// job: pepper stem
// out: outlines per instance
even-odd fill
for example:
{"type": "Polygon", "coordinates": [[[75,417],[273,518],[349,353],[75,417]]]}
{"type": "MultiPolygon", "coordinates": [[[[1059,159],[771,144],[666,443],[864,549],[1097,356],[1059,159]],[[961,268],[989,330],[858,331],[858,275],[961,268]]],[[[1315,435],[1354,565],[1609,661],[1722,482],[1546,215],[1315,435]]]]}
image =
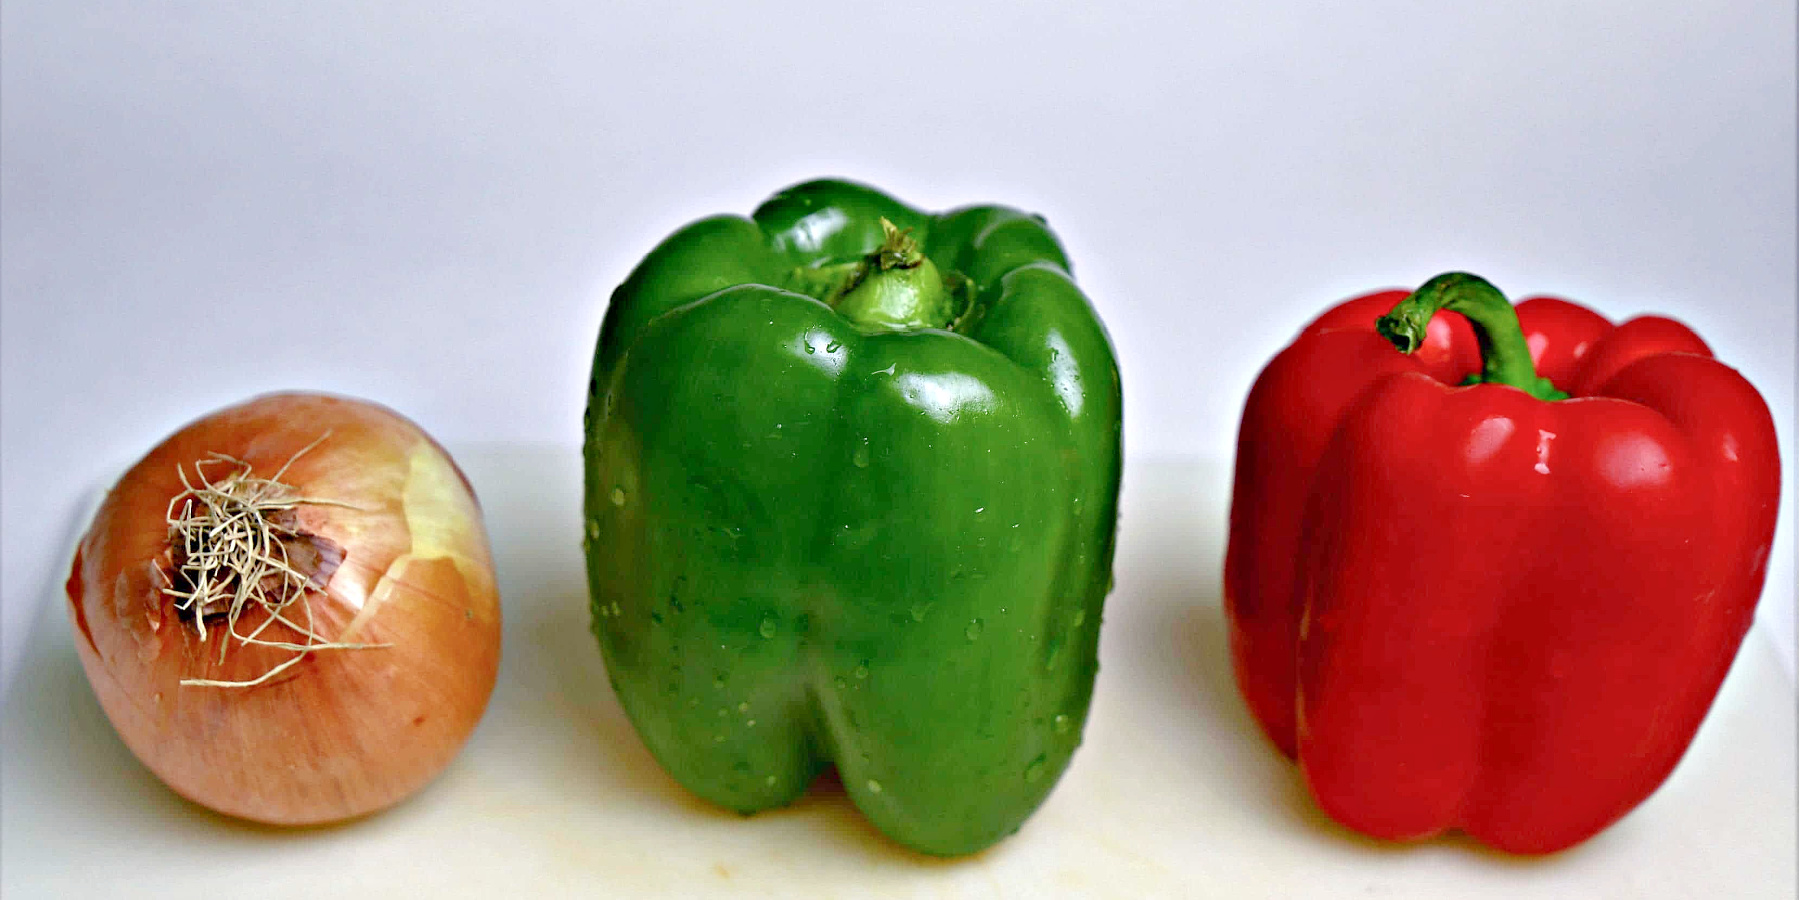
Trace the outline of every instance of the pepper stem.
{"type": "Polygon", "coordinates": [[[859,263],[855,272],[837,295],[827,301],[841,315],[864,329],[898,331],[946,327],[954,316],[952,297],[936,267],[923,254],[909,229],[901,229],[885,218],[881,218],[884,240],[878,248],[859,263]]]}
{"type": "Polygon", "coordinates": [[[875,253],[875,261],[882,270],[897,268],[911,268],[917,266],[924,258],[915,239],[911,235],[912,229],[901,229],[883,216],[879,221],[884,233],[884,241],[875,253]]]}
{"type": "Polygon", "coordinates": [[[1455,312],[1469,320],[1476,336],[1483,366],[1481,374],[1471,377],[1471,383],[1502,384],[1517,388],[1541,400],[1563,400],[1570,396],[1536,373],[1516,312],[1501,292],[1485,279],[1467,273],[1451,272],[1430,279],[1376,322],[1376,330],[1403,353],[1414,353],[1425,340],[1428,323],[1439,309],[1455,312]]]}

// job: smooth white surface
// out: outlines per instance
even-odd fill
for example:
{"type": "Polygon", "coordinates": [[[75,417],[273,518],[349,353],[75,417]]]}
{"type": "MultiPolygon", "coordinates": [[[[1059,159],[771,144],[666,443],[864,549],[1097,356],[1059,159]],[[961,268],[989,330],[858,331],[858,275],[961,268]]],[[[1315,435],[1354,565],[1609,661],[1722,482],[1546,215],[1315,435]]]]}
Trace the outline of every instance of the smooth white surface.
{"type": "Polygon", "coordinates": [[[1796,881],[1796,697],[1762,631],[1753,631],[1690,753],[1662,789],[1608,832],[1555,858],[1505,858],[1458,838],[1405,847],[1373,843],[1329,824],[1311,807],[1295,771],[1263,740],[1233,687],[1218,594],[1227,478],[1220,464],[1134,462],[1128,466],[1115,584],[1102,633],[1102,668],[1083,746],[1051,798],[1017,835],[975,858],[945,863],[897,850],[861,821],[838,788],[818,787],[792,809],[745,818],[697,802],[657,768],[616,705],[590,633],[578,540],[579,457],[571,449],[488,447],[458,455],[488,509],[507,620],[501,678],[483,724],[448,773],[419,796],[384,814],[339,827],[287,832],[238,824],[178,800],[130,757],[91,697],[56,603],[32,635],[27,663],[3,711],[0,823],[0,893],[8,897],[627,897],[1104,898],[1582,898],[1586,900],[1789,896],[1796,881]]]}
{"type": "Polygon", "coordinates": [[[1112,333],[1124,368],[1129,452],[1228,458],[1243,398],[1259,367],[1320,309],[1350,294],[1466,267],[1515,295],[1560,291],[1618,318],[1655,310],[1687,320],[1765,393],[1782,429],[1787,495],[1763,613],[1787,660],[1793,660],[1796,292],[1795,5],[1789,0],[1533,0],[1500,4],[1230,0],[1210,3],[845,2],[323,2],[293,5],[10,0],[0,8],[0,560],[0,674],[14,671],[35,603],[63,575],[64,519],[79,495],[189,419],[269,388],[315,388],[365,396],[398,408],[442,439],[577,441],[590,354],[607,292],[652,245],[685,221],[722,210],[744,212],[785,183],[831,173],[869,180],[927,208],[999,200],[1047,214],[1112,333]]]}

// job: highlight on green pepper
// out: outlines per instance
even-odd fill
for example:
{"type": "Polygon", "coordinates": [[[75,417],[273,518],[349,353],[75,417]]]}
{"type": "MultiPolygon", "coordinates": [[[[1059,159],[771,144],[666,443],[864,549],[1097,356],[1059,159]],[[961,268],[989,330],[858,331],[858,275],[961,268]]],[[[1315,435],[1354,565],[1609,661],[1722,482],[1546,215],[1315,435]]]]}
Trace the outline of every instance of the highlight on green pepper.
{"type": "Polygon", "coordinates": [[[707,801],[748,814],[792,803],[829,766],[836,766],[850,801],[882,832],[904,846],[937,856],[974,853],[1015,832],[1049,794],[1079,744],[1093,689],[1102,606],[1110,585],[1121,468],[1121,388],[1108,336],[1044,219],[1001,206],[973,206],[931,215],[858,183],[816,180],[778,193],[748,217],[724,215],[693,222],[658,245],[614,292],[601,329],[585,419],[585,540],[594,627],[617,698],[651,753],[678,782],[707,801]]]}

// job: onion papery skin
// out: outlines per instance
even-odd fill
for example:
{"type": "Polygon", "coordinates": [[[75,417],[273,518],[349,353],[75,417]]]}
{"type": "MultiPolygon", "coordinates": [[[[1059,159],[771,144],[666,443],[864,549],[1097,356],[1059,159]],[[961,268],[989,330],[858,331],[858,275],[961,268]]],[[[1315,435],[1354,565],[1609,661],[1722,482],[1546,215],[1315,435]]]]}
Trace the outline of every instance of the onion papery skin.
{"type": "MultiPolygon", "coordinates": [[[[138,759],[181,796],[229,816],[279,825],[321,824],[360,816],[388,807],[422,788],[448,765],[479,722],[496,680],[500,655],[501,610],[487,536],[474,492],[449,455],[416,425],[390,410],[364,401],[309,393],[264,395],[196,420],[168,438],[128,471],[107,495],[77,550],[66,589],[75,643],[88,680],[111,723],[138,759]],[[220,663],[221,629],[202,642],[192,622],[161,589],[169,555],[168,505],[184,488],[178,472],[217,452],[245,461],[258,477],[270,478],[297,453],[329,434],[290,465],[280,480],[301,495],[355,506],[301,505],[293,511],[300,530],[336,544],[345,555],[322,589],[307,592],[317,633],[332,641],[388,646],[315,651],[268,682],[250,688],[181,685],[183,679],[251,681],[292,656],[292,651],[231,642],[220,663]]],[[[304,643],[302,635],[275,622],[262,637],[304,643]]],[[[268,615],[252,608],[239,619],[238,631],[248,634],[268,615]]],[[[298,601],[285,614],[300,621],[298,601]]]]}

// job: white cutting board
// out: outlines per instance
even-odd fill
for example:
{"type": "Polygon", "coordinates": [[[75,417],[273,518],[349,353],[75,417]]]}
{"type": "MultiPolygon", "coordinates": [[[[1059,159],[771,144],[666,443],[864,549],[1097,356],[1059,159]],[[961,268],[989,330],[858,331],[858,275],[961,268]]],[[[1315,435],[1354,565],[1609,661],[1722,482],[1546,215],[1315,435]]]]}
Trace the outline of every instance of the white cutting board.
{"type": "Polygon", "coordinates": [[[27,659],[0,718],[0,893],[10,900],[32,897],[581,897],[1248,898],[1379,897],[1791,898],[1796,886],[1796,696],[1766,636],[1754,630],[1693,748],[1666,786],[1621,823],[1581,847],[1547,859],[1510,859],[1456,837],[1408,847],[1374,843],[1332,825],[1312,808],[1295,771],[1261,737],[1233,688],[1218,590],[1229,473],[1222,464],[1134,462],[1128,465],[1116,581],[1102,634],[1102,668],[1084,744],[1051,798],[1017,835],[975,858],[941,862],[896,849],[860,820],[839,789],[822,785],[790,809],[746,818],[703,805],[662,773],[634,735],[611,694],[589,625],[579,544],[579,457],[572,448],[482,445],[458,453],[488,512],[505,602],[506,631],[501,678],[484,721],[458,760],[433,786],[395,810],[346,825],[296,831],[250,826],[214,815],[167,792],[115,737],[83,679],[57,592],[50,586],[27,659]]]}

